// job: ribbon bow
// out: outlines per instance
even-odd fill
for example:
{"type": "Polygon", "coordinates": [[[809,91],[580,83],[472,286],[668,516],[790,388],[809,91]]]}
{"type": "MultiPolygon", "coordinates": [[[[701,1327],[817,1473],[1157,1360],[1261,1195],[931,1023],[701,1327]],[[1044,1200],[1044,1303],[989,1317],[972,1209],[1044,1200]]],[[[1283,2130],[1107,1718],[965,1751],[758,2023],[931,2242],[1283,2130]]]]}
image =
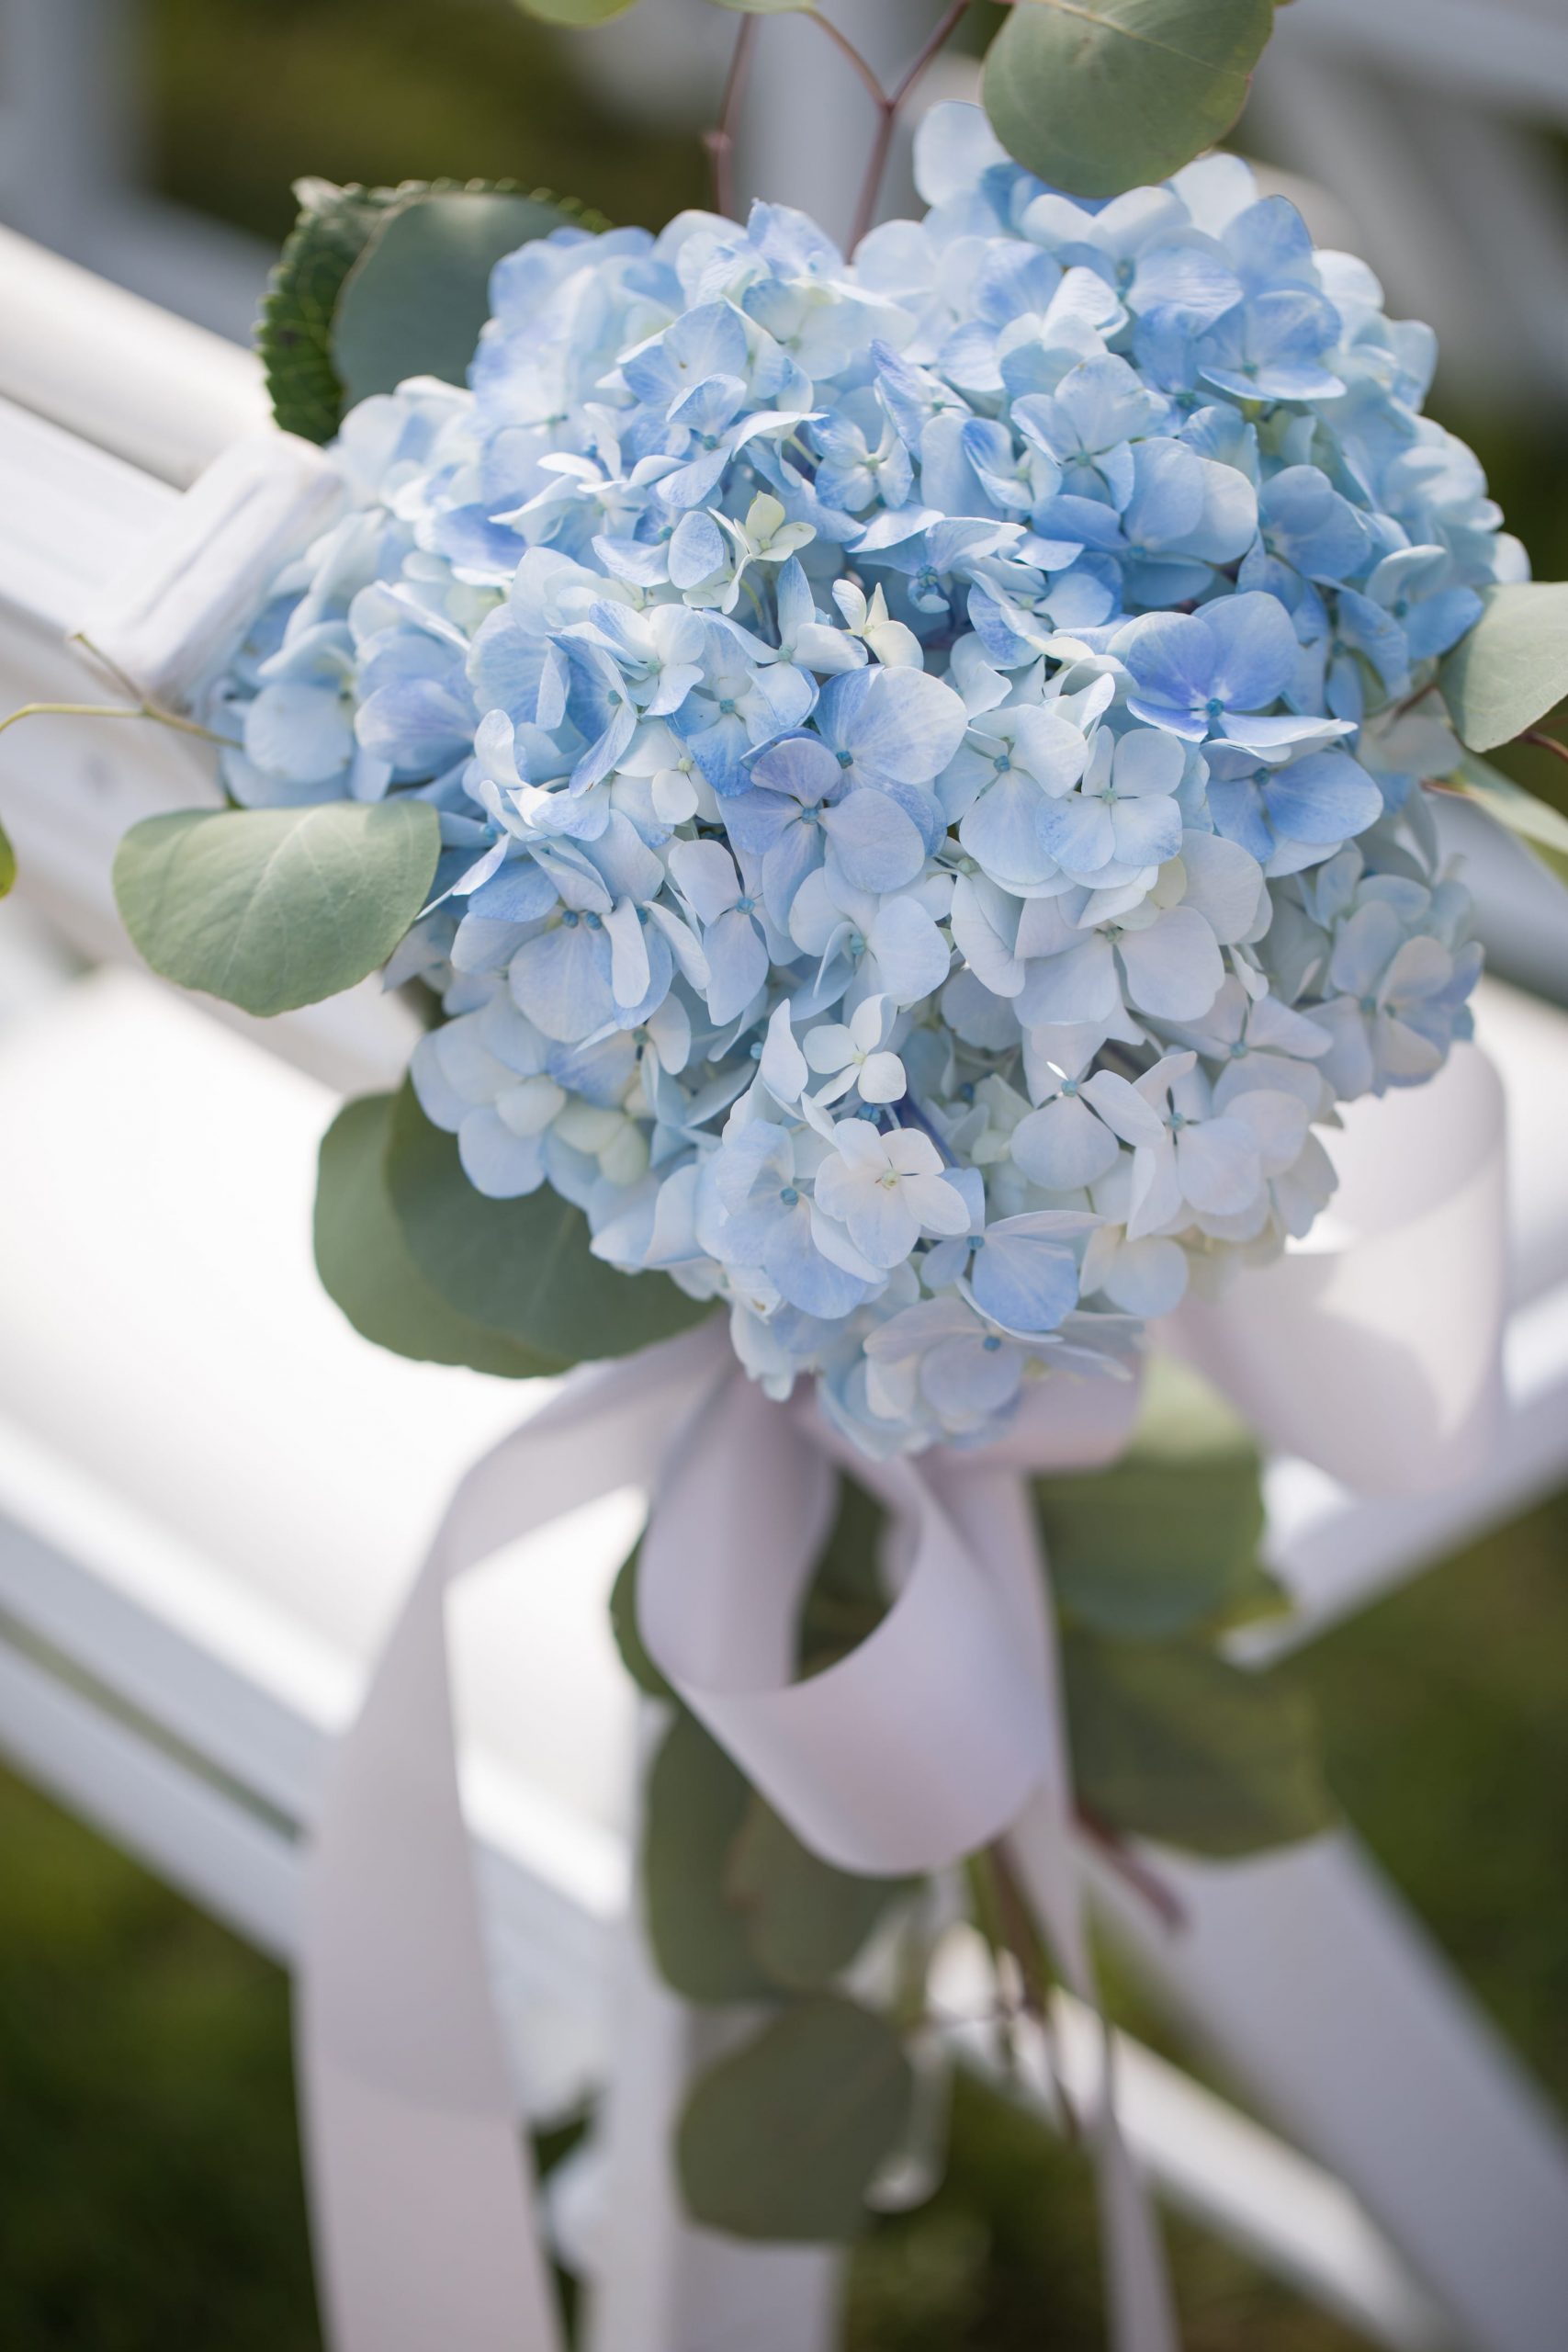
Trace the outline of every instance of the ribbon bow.
{"type": "MultiPolygon", "coordinates": [[[[747,1380],[713,1322],[638,1357],[572,1374],[533,1418],[474,1466],[457,1490],[335,1758],[312,1857],[300,1973],[300,2063],[319,2272],[335,2352],[560,2352],[561,2340],[488,1976],[457,1786],[444,1623],[447,1585],[503,1546],[611,1490],[637,1483],[653,1497],[638,1577],[642,1637],[668,1680],[803,1840],[838,1866],[871,1875],[932,1870],[1002,1836],[1068,1985],[1093,2002],[1053,1622],[1024,1475],[1107,1464],[1130,1435],[1136,1391],[1106,1382],[1043,1381],[1001,1445],[878,1464],[862,1458],[806,1400],[774,1405],[747,1380]],[[798,1606],[828,1527],[837,1466],[849,1467],[889,1510],[897,1592],[882,1623],[851,1655],[803,1683],[791,1679],[798,1606]]],[[[1366,1490],[1408,1491],[1461,1476],[1483,1457],[1495,1419],[1504,1282],[1502,1097],[1492,1066],[1465,1047],[1431,1086],[1362,1109],[1336,1149],[1342,1177],[1331,1229],[1238,1284],[1224,1304],[1183,1308],[1165,1337],[1218,1380],[1270,1439],[1366,1490]]],[[[1178,2338],[1155,2222],[1118,2128],[1107,2069],[1093,2120],[1114,2352],[1170,2352],[1178,2338]]]]}

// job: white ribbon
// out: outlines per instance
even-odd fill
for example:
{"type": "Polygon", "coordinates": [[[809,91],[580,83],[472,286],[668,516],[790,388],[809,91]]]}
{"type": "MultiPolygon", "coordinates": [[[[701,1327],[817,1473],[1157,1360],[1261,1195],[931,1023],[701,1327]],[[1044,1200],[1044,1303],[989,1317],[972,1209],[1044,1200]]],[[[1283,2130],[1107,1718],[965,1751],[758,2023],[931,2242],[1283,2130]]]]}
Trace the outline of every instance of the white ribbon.
{"type": "MultiPolygon", "coordinates": [[[[719,1323],[632,1359],[573,1374],[541,1411],[477,1465],[459,1487],[335,1758],[313,1852],[300,1971],[299,2057],[319,2272],[333,2352],[560,2352],[560,2338],[482,1946],[457,1780],[443,1618],[449,1582],[509,1543],[615,1487],[642,1483],[654,1496],[638,1581],[643,1639],[674,1687],[806,1843],[840,1866],[874,1875],[936,1868],[1001,1836],[1071,1988],[1093,2002],[1092,1972],[1070,1836],[1071,1793],[1052,1616],[1022,1473],[1098,1466],[1126,1442],[1136,1392],[1107,1382],[1044,1381],[1000,1446],[877,1464],[861,1458],[807,1404],[773,1405],[739,1373],[719,1323]],[[881,1623],[851,1655],[803,1683],[791,1679],[798,1608],[831,1512],[835,1467],[847,1467],[892,1513],[897,1590],[881,1623]]],[[[1488,1064],[1465,1047],[1439,1080],[1359,1119],[1344,1151],[1336,1240],[1242,1281],[1226,1305],[1183,1311],[1179,1336],[1275,1442],[1367,1484],[1439,1485],[1483,1449],[1495,1404],[1503,1290],[1501,1095],[1488,1064]]],[[[1093,2125],[1116,2352],[1169,2352],[1177,2337],[1156,2230],[1111,2098],[1108,2064],[1093,2125]]]]}

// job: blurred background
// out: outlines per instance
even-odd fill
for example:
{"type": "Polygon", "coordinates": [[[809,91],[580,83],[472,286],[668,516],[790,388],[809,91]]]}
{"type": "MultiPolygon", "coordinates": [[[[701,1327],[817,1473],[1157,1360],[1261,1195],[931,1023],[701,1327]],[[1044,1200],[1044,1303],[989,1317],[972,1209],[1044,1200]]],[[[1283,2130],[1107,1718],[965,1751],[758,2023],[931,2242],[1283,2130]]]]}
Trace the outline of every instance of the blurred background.
{"type": "MultiPolygon", "coordinates": [[[[0,0],[0,221],[209,329],[245,341],[272,254],[293,220],[292,179],[509,176],[580,197],[617,220],[653,224],[708,195],[695,134],[712,117],[735,22],[701,0],[651,0],[594,35],[555,34],[502,0],[0,0]]],[[[0,1778],[0,2343],[10,2352],[131,2352],[220,2343],[231,2352],[314,2352],[316,2335],[292,2112],[285,1978],[17,1781],[0,1778]]],[[[1234,143],[1282,175],[1325,240],[1359,250],[1383,277],[1393,311],[1428,318],[1443,340],[1434,412],[1474,445],[1542,576],[1568,576],[1568,15],[1556,0],[1293,0],[1234,143]]],[[[1568,1498],[1562,1498],[1421,1577],[1277,1669],[1311,1688],[1324,1722],[1332,1780],[1352,1821],[1544,2087],[1568,2104],[1568,1498]]],[[[1100,2342],[1091,2200],[1078,2162],[976,2087],[959,2097],[951,2176],[932,2205],[879,2227],[854,2257],[850,2352],[1085,2352],[1100,2342]]],[[[865,101],[809,26],[770,23],[750,109],[745,184],[846,219],[865,101]]],[[[1179,2229],[1176,2257],[1191,2352],[1345,2352],[1359,2340],[1191,2228],[1179,2229]]],[[[837,0],[837,14],[881,62],[907,53],[933,11],[924,0],[837,0]]],[[[1509,754],[1519,779],[1562,803],[1568,767],[1509,754]]],[[[961,53],[933,74],[928,96],[968,95],[975,66],[961,53]]],[[[1121,1989],[1121,2009],[1157,2048],[1163,2029],[1121,1989]]],[[[889,175],[888,209],[908,202],[906,146],[889,175]]]]}

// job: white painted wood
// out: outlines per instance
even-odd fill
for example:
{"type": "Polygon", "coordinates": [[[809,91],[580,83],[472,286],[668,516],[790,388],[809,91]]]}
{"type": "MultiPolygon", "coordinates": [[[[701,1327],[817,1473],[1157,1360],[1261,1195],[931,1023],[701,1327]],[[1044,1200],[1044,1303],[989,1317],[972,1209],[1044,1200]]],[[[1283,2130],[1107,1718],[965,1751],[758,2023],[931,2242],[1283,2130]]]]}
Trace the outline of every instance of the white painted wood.
{"type": "Polygon", "coordinates": [[[230,441],[265,425],[269,416],[258,364],[249,351],[7,230],[0,228],[0,314],[6,325],[0,345],[0,394],[168,481],[185,485],[230,441]]]}
{"type": "Polygon", "coordinates": [[[1568,2146],[1562,2127],[1349,1836],[1341,1833],[1239,1863],[1216,1865],[1152,1849],[1143,1858],[1179,1905],[1183,1921],[1174,1935],[1122,1881],[1101,1878],[1100,1896],[1157,1987],[1287,2135],[1310,2152],[1352,2190],[1476,2352],[1550,2352],[1568,2305],[1568,2146]]]}
{"type": "MultiPolygon", "coordinates": [[[[1114,2035],[1118,2112],[1132,2143],[1172,2207],[1231,2241],[1371,2340],[1403,2352],[1427,2352],[1450,2341],[1444,2321],[1344,2184],[1123,2032],[1114,2035]]],[[[1101,2020],[1066,1994],[1052,1998],[1052,2045],[1033,2019],[1017,2019],[1008,2056],[987,2014],[994,1988],[988,1954],[974,1931],[960,1928],[948,1937],[938,1958],[933,1983],[933,2006],[946,2022],[948,2046],[995,2085],[1054,2117],[1060,2105],[1055,2066],[1078,2115],[1091,2112],[1100,2079],[1101,2020]]]]}

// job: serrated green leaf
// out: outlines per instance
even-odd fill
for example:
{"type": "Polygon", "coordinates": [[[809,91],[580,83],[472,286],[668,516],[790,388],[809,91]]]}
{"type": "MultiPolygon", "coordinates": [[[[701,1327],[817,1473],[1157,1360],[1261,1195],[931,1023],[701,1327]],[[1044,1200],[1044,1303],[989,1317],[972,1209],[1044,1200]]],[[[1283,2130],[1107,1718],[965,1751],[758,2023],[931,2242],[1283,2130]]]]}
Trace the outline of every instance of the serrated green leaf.
{"type": "Polygon", "coordinates": [[[344,405],[343,388],[332,357],[332,319],[344,282],[387,210],[406,199],[406,191],[334,186],[322,181],[303,181],[297,186],[302,211],[270,276],[254,337],[276,420],[280,427],[321,445],[330,440],[338,429],[344,405]]]}
{"type": "Polygon", "coordinates": [[[332,361],[349,405],[374,393],[389,391],[409,377],[427,375],[462,386],[490,311],[488,285],[496,262],[529,242],[581,220],[581,210],[540,192],[527,194],[477,187],[414,194],[381,217],[342,284],[332,322],[332,361]]]}
{"type": "Polygon", "coordinates": [[[591,28],[626,12],[636,0],[517,0],[517,5],[527,14],[549,23],[570,28],[591,28]]]}
{"type": "Polygon", "coordinates": [[[765,2242],[819,2243],[852,2239],[865,2224],[864,2193],[881,2164],[908,2128],[913,2092],[913,2075],[899,2038],[886,2021],[845,2000],[826,1996],[790,2006],[750,2041],[710,2068],[694,2085],[678,2130],[677,2162],[686,2205],[695,2222],[735,2236],[765,2242]]]}
{"type": "Polygon", "coordinates": [[[1056,187],[1082,197],[1105,198],[1169,175],[1224,135],[1245,105],[1250,77],[1273,28],[1272,0],[1015,0],[985,61],[984,107],[998,137],[1016,160],[1056,187]]]}
{"type": "Polygon", "coordinates": [[[718,2005],[766,1998],[778,1990],[754,1953],[742,1913],[726,1896],[726,1882],[730,1858],[752,1802],[749,1784],[727,1754],[689,1714],[681,1713],[672,1724],[654,1759],[645,1786],[642,1862],[645,1917],[651,1949],[664,1981],[683,1997],[697,2004],[718,2005]]]}
{"type": "Polygon", "coordinates": [[[1063,1656],[1076,1791],[1084,1807],[1117,1832],[1142,1835],[1209,1856],[1235,1857],[1304,1838],[1326,1827],[1335,1816],[1321,1774],[1314,1718],[1305,1699],[1267,1675],[1236,1668],[1197,1643],[1128,1643],[1075,1631],[1064,1640],[1063,1656]]]}
{"type": "Polygon", "coordinates": [[[13,844],[4,828],[0,825],[0,898],[6,897],[14,887],[17,874],[17,864],[13,844]]]}
{"type": "Polygon", "coordinates": [[[439,848],[439,820],[428,803],[402,797],[376,803],[337,802],[288,808],[174,812],[141,821],[123,838],[114,863],[116,901],[130,938],[152,968],[164,978],[267,1016],[323,1000],[360,981],[386,960],[423,906],[434,876],[439,848]]]}
{"type": "Polygon", "coordinates": [[[1473,752],[1484,752],[1514,740],[1568,696],[1568,583],[1524,582],[1494,585],[1481,591],[1484,608],[1481,618],[1442,663],[1438,678],[1443,696],[1461,739],[1473,752]]]}
{"type": "Polygon", "coordinates": [[[1461,795],[1519,840],[1559,883],[1568,888],[1568,816],[1542,801],[1479,758],[1468,758],[1442,782],[1445,789],[1461,795]]]}
{"type": "Polygon", "coordinates": [[[726,1898],[742,1917],[750,1951],[767,1977],[776,1984],[803,1991],[825,1987],[854,1961],[882,1914],[914,1883],[863,1877],[836,1869],[810,1851],[760,1796],[753,1794],[728,1856],[724,1883],[726,1898]]]}
{"type": "Polygon", "coordinates": [[[526,1351],[457,1315],[421,1274],[407,1250],[388,1193],[384,1162],[392,1096],[365,1096],[346,1104],[328,1128],[321,1146],[313,1227],[315,1261],[324,1288],[356,1330],[379,1346],[414,1360],[463,1366],[504,1377],[525,1378],[552,1369],[526,1351]]]}
{"type": "Polygon", "coordinates": [[[463,1172],[455,1138],[427,1121],[410,1085],[394,1102],[387,1160],[389,1192],[411,1256],[442,1296],[462,1316],[502,1335],[559,1369],[585,1360],[624,1355],[691,1327],[712,1310],[709,1303],[689,1299],[662,1272],[623,1273],[592,1254],[588,1223],[581,1211],[547,1186],[523,1198],[498,1201],[477,1193],[463,1172]]]}

